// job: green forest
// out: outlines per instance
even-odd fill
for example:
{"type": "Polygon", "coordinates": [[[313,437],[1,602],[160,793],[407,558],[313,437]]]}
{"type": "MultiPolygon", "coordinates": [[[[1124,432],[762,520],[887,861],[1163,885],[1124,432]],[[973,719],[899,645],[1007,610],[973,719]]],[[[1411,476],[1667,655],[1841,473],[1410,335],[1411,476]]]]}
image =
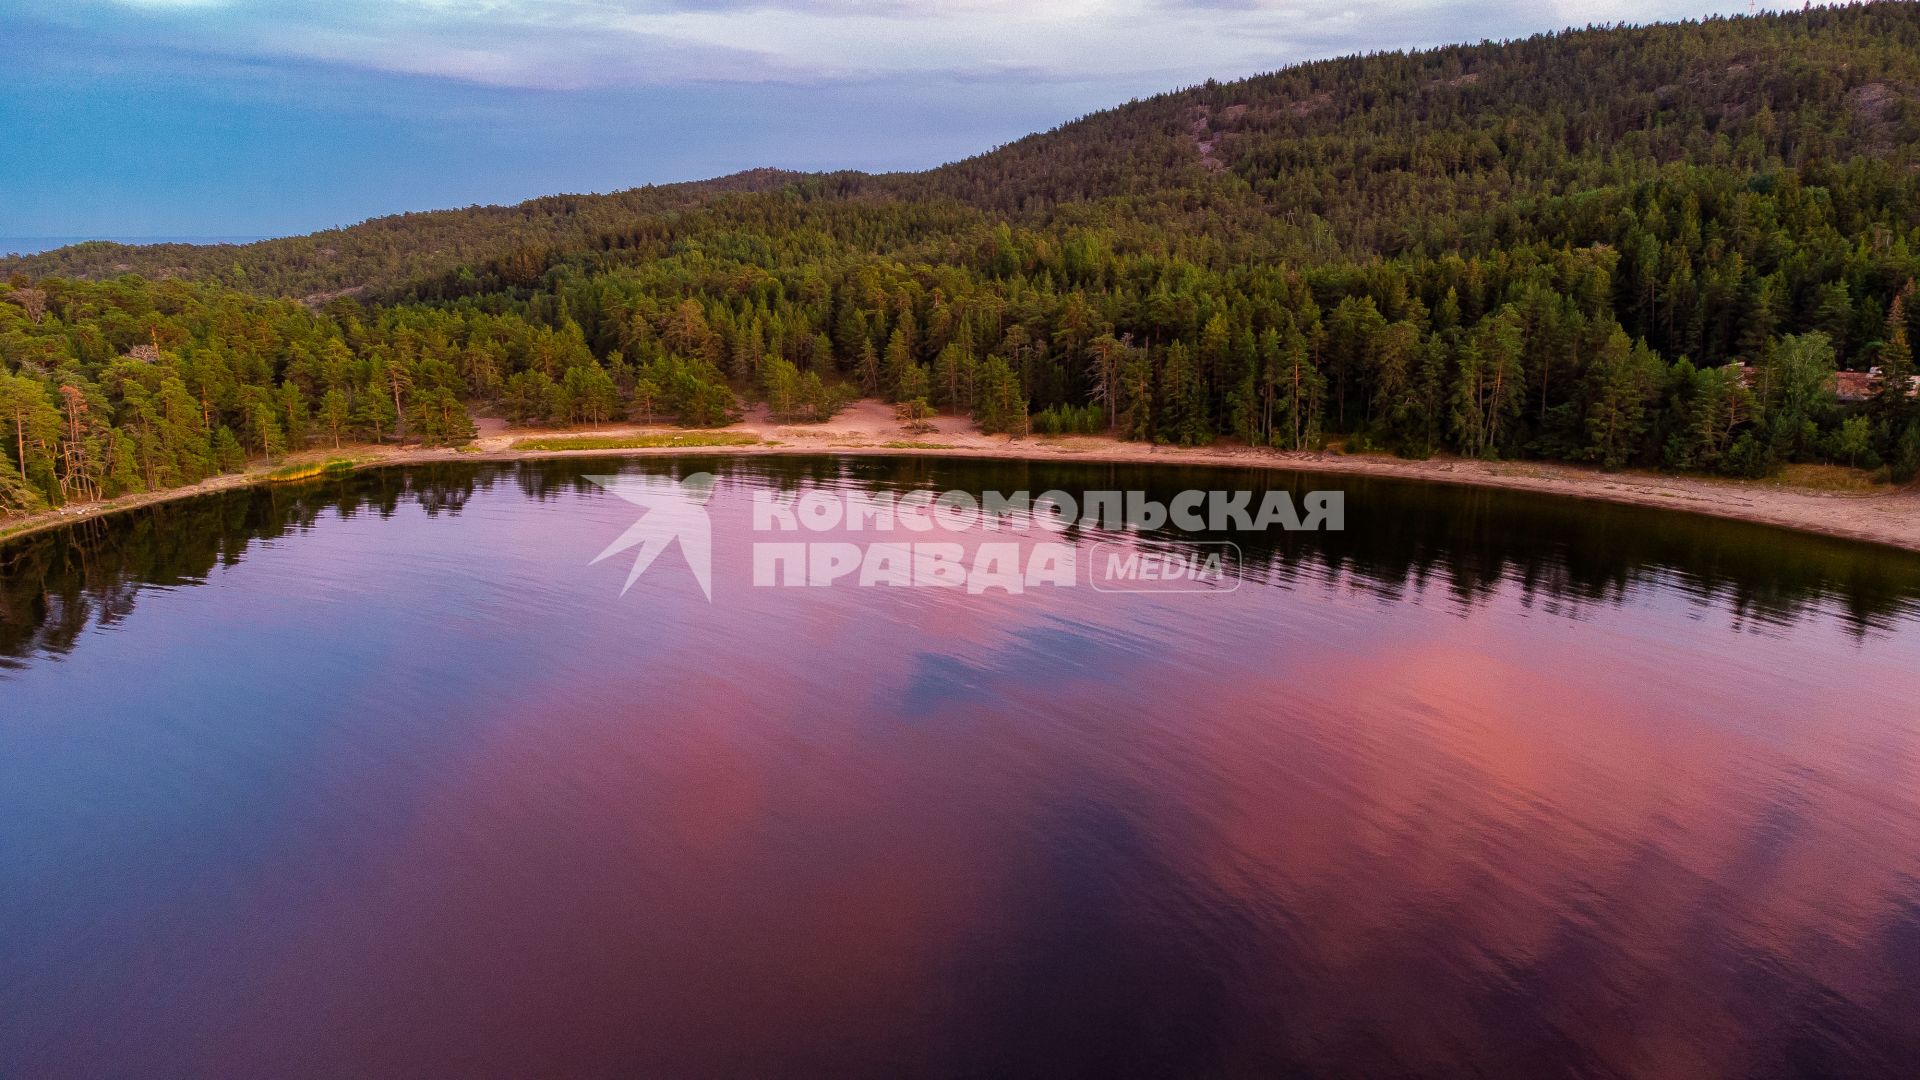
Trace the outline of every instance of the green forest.
{"type": "Polygon", "coordinates": [[[1799,461],[1860,466],[1902,483],[1920,473],[1920,403],[1909,396],[1920,296],[1920,4],[1877,4],[1642,28],[1596,27],[1510,42],[1344,58],[1136,101],[971,159],[913,175],[749,173],[710,182],[381,219],[343,230],[238,247],[81,245],[0,265],[0,514],[179,485],[300,450],[375,441],[454,445],[473,437],[472,409],[495,409],[515,423],[597,424],[631,419],[724,425],[754,401],[793,423],[823,418],[861,395],[973,418],[986,430],[1019,436],[1110,432],[1127,439],[1523,458],[1758,477],[1799,461]]]}

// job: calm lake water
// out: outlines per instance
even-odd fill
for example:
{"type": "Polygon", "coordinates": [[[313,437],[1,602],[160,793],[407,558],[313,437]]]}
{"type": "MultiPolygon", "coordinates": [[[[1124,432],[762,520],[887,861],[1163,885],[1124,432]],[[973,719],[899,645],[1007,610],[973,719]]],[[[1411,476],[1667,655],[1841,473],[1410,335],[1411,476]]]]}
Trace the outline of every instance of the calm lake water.
{"type": "Polygon", "coordinates": [[[1911,1076],[1920,1060],[1920,559],[1737,524],[1495,492],[1265,473],[825,458],[537,463],[387,471],[172,504],[0,548],[0,1076],[41,1078],[1086,1075],[1911,1076]],[[1246,540],[1247,584],[1199,595],[751,587],[745,530],[755,489],[1174,489],[1344,487],[1347,531],[1246,540]],[[638,516],[584,475],[715,471],[713,602],[671,552],[622,596],[630,558],[588,564],[638,516]]]}

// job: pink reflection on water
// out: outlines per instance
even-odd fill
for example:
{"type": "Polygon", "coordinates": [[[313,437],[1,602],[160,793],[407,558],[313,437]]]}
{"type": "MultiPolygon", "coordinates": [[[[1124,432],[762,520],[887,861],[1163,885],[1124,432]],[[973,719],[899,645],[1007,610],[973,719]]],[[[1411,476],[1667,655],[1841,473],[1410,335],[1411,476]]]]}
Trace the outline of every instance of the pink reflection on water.
{"type": "MultiPolygon", "coordinates": [[[[1284,1070],[1731,1075],[1773,1067],[1810,1039],[1867,1060],[1919,1041],[1920,643],[1910,631],[1860,641],[1821,615],[1763,633],[1734,632],[1724,611],[1657,585],[1565,615],[1544,611],[1508,581],[1468,608],[1431,594],[1390,602],[1331,572],[1219,595],[1121,596],[1080,588],[981,597],[948,590],[752,589],[743,488],[716,495],[715,599],[709,604],[672,553],[623,598],[624,565],[587,565],[631,513],[613,499],[477,500],[453,527],[412,514],[332,525],[263,550],[203,588],[150,598],[139,618],[72,657],[75,672],[152,680],[204,653],[224,695],[257,690],[305,741],[280,759],[267,713],[181,725],[181,757],[256,738],[283,802],[224,806],[237,841],[268,839],[222,867],[225,887],[166,911],[170,934],[126,933],[124,947],[169,995],[149,1027],[29,1060],[78,1074],[122,1059],[128,1045],[197,1074],[610,1075],[922,1072],[955,1061],[988,1073],[1077,1046],[1076,1060],[1258,1075],[1284,1070]],[[261,640],[307,640],[322,656],[277,669],[261,640]]],[[[127,1022],[147,1005],[75,992],[74,1016],[127,1022]]],[[[51,727],[10,745],[59,766],[72,750],[51,727]]]]}

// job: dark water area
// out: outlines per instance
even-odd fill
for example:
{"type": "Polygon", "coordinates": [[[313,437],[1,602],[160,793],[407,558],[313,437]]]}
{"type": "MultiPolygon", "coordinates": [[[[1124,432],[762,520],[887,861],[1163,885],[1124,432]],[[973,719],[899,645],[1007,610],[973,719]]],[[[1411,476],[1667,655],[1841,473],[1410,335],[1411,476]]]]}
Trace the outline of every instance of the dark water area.
{"type": "MultiPolygon", "coordinates": [[[[0,546],[0,1077],[679,1076],[1912,1076],[1920,1059],[1920,560],[1900,552],[1637,508],[1350,477],[931,459],[685,459],[389,469],[166,504],[0,546]],[[1346,490],[1345,531],[1231,536],[1246,552],[1243,586],[1198,594],[751,586],[749,504],[754,491],[1268,488],[1346,490]],[[671,551],[622,595],[631,558],[592,562],[639,514],[585,477],[715,472],[713,599],[671,551]]],[[[1083,551],[1112,537],[1076,528],[1063,537],[1083,551]]]]}

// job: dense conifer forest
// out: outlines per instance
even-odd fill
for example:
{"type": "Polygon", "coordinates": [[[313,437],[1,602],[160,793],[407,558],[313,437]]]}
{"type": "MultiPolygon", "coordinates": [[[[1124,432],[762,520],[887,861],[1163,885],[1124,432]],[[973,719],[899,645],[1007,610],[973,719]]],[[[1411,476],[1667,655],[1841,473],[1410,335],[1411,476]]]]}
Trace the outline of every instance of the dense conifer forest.
{"type": "Polygon", "coordinates": [[[1440,452],[1760,476],[1797,461],[1859,465],[1905,483],[1920,471],[1920,405],[1908,395],[1920,305],[1920,5],[1880,4],[1642,28],[1590,28],[1518,41],[1331,60],[1137,101],[948,167],[888,176],[754,172],[710,182],[381,219],[342,230],[233,248],[81,246],[0,263],[0,514],[180,484],[300,449],[374,440],[453,444],[471,437],[470,407],[496,408],[517,423],[599,423],[630,418],[725,424],[751,400],[796,423],[825,416],[858,394],[974,417],[984,429],[1020,435],[1094,431],[1188,445],[1227,440],[1292,449],[1340,445],[1421,456],[1440,452]]]}

